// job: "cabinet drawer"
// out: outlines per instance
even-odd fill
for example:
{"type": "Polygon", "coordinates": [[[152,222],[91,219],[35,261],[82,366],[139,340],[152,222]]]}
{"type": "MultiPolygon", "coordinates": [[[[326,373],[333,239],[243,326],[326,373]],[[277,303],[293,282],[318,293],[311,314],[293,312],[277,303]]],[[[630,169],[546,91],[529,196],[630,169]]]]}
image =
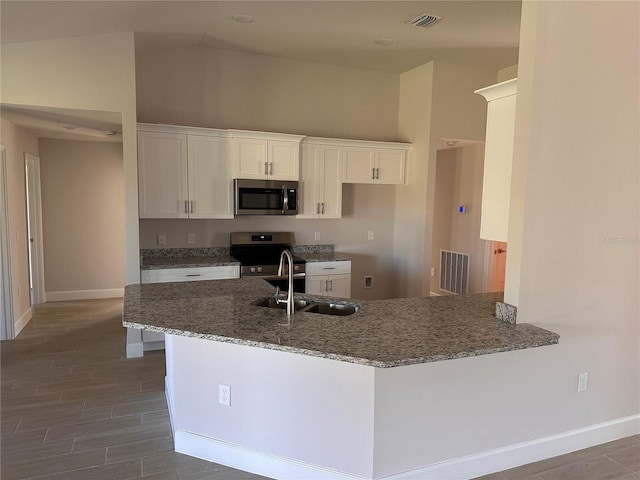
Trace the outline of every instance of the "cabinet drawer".
{"type": "Polygon", "coordinates": [[[335,262],[311,262],[305,264],[306,276],[323,275],[351,274],[351,261],[337,261],[335,262]]]}
{"type": "Polygon", "coordinates": [[[239,266],[218,266],[214,267],[205,267],[183,268],[170,269],[144,270],[141,273],[141,283],[155,283],[176,282],[223,279],[239,278],[239,266]]]}

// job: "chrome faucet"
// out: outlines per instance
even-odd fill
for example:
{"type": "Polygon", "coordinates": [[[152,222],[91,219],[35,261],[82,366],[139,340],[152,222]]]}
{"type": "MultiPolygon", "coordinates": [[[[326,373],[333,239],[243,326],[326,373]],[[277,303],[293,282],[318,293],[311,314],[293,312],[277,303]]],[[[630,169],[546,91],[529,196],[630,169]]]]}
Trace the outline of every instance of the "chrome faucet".
{"type": "Polygon", "coordinates": [[[288,264],[288,291],[286,300],[281,300],[279,287],[276,287],[276,301],[278,304],[286,302],[286,310],[289,317],[294,313],[294,303],[293,280],[294,267],[292,254],[288,249],[284,249],[281,255],[278,270],[278,276],[282,276],[284,267],[285,257],[288,264]]]}

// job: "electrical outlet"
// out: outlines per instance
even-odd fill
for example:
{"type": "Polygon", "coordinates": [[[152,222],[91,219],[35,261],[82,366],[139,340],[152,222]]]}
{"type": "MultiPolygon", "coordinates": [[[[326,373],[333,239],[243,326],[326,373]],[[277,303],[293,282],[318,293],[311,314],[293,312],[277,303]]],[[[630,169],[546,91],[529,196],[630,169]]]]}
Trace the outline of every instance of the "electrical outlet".
{"type": "Polygon", "coordinates": [[[188,233],[187,236],[187,243],[190,244],[195,244],[196,242],[196,234],[194,233],[188,233]]]}
{"type": "Polygon", "coordinates": [[[374,232],[373,230],[369,230],[368,233],[368,240],[374,240],[374,232]]]}
{"type": "Polygon", "coordinates": [[[229,385],[219,384],[219,404],[227,406],[230,406],[230,387],[229,385]]]}
{"type": "Polygon", "coordinates": [[[159,246],[163,246],[166,245],[166,234],[158,234],[157,237],[157,243],[159,246]]]}
{"type": "Polygon", "coordinates": [[[433,267],[431,268],[431,272],[430,272],[432,277],[435,277],[436,275],[436,269],[437,268],[433,267]]]}
{"type": "Polygon", "coordinates": [[[583,392],[587,390],[588,388],[588,375],[590,375],[586,372],[581,374],[578,377],[578,382],[577,391],[579,392],[583,392]]]}
{"type": "Polygon", "coordinates": [[[314,235],[314,240],[316,241],[320,241],[321,239],[321,232],[315,232],[314,235]]]}

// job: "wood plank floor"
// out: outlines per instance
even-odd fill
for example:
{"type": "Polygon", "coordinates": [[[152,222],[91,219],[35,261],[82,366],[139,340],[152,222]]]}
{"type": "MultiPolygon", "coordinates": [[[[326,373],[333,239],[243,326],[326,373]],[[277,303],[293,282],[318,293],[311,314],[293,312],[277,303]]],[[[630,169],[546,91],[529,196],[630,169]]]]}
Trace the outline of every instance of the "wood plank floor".
{"type": "Polygon", "coordinates": [[[36,307],[31,321],[14,341],[4,342],[0,345],[1,357],[1,442],[0,471],[2,480],[34,478],[50,480],[75,479],[134,479],[243,480],[265,478],[175,453],[164,392],[164,351],[148,353],[142,358],[127,360],[125,355],[126,331],[121,324],[122,299],[99,300],[49,303],[36,307]]]}
{"type": "MultiPolygon", "coordinates": [[[[121,479],[249,480],[264,478],[174,452],[164,392],[164,352],[147,353],[143,358],[126,360],[125,355],[125,330],[121,325],[122,299],[48,303],[35,307],[33,318],[17,339],[0,345],[1,436],[0,475],[3,480],[36,478],[40,480],[121,479]]],[[[632,436],[618,441],[484,477],[485,480],[640,480],[640,436],[632,436]]]]}

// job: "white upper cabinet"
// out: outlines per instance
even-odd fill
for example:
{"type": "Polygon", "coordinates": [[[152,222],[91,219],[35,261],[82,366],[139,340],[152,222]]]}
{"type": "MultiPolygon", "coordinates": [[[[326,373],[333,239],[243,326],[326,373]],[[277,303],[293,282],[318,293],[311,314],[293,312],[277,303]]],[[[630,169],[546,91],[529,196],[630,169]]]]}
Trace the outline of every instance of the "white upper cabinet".
{"type": "Polygon", "coordinates": [[[340,179],[340,167],[341,147],[332,145],[303,142],[301,168],[301,211],[296,218],[341,218],[342,193],[342,185],[340,179]]]}
{"type": "Polygon", "coordinates": [[[480,237],[484,239],[503,242],[507,242],[511,189],[511,179],[513,152],[515,117],[517,85],[517,79],[514,79],[481,89],[475,92],[485,97],[488,103],[483,185],[480,237]]]}
{"type": "Polygon", "coordinates": [[[303,137],[295,135],[275,134],[256,132],[234,131],[232,143],[233,178],[256,179],[264,179],[294,181],[299,181],[300,142],[303,137]]]}
{"type": "Polygon", "coordinates": [[[139,205],[139,218],[233,218],[232,187],[229,164],[229,139],[219,135],[220,131],[208,129],[190,129],[179,127],[148,125],[139,126],[153,131],[139,130],[138,135],[139,205]],[[191,135],[188,131],[195,131],[198,135],[191,135]]]}
{"type": "Polygon", "coordinates": [[[363,141],[356,145],[347,145],[343,146],[342,181],[346,183],[391,184],[406,184],[406,165],[409,146],[404,144],[377,144],[372,142],[369,146],[363,141]]]}
{"type": "Polygon", "coordinates": [[[187,137],[183,134],[139,131],[138,136],[138,170],[139,192],[139,218],[188,218],[187,137]]]}
{"type": "Polygon", "coordinates": [[[232,182],[229,165],[229,142],[227,138],[188,135],[188,178],[190,202],[189,207],[189,218],[233,218],[233,201],[232,182]]]}

